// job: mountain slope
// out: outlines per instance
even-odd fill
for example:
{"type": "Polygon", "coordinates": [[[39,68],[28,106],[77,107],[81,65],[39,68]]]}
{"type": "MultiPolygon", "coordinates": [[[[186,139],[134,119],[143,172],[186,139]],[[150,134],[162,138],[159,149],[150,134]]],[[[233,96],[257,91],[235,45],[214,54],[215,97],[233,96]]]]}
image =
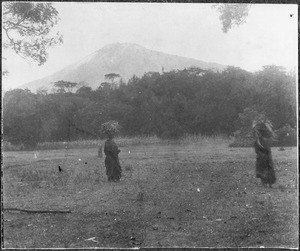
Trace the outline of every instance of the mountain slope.
{"type": "Polygon", "coordinates": [[[76,82],[84,82],[93,88],[97,88],[105,79],[104,74],[113,73],[119,74],[124,81],[126,81],[134,75],[141,76],[145,73],[150,71],[161,72],[163,68],[165,72],[176,69],[180,70],[192,66],[196,66],[205,69],[210,69],[222,71],[226,66],[214,63],[207,63],[199,60],[172,55],[147,49],[139,45],[126,43],[118,43],[108,45],[86,57],[80,61],[61,70],[47,77],[24,84],[21,88],[28,88],[34,91],[42,87],[49,89],[52,87],[52,83],[60,80],[76,82]]]}

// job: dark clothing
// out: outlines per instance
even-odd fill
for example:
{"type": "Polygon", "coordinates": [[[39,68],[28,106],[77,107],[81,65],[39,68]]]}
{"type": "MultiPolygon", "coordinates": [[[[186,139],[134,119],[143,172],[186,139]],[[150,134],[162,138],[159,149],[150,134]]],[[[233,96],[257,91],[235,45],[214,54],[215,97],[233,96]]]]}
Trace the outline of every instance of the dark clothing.
{"type": "Polygon", "coordinates": [[[257,155],[256,164],[256,177],[261,179],[262,183],[271,185],[275,183],[276,182],[276,178],[271,154],[271,150],[266,141],[261,137],[255,141],[254,145],[255,151],[257,155]]]}
{"type": "Polygon", "coordinates": [[[111,139],[107,139],[109,140],[105,141],[104,152],[106,156],[105,161],[106,172],[109,181],[116,181],[120,180],[121,176],[121,167],[119,161],[118,155],[120,151],[117,146],[115,142],[111,139]]]}

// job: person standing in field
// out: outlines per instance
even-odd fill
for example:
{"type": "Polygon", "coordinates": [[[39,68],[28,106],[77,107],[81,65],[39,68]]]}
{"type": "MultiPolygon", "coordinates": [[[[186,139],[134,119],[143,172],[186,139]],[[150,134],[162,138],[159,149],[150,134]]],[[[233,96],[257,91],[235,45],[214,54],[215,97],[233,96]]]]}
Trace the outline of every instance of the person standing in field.
{"type": "Polygon", "coordinates": [[[271,149],[267,143],[267,139],[273,138],[274,135],[270,121],[262,122],[258,121],[254,121],[252,126],[255,138],[254,148],[257,156],[256,161],[256,177],[261,179],[262,184],[265,188],[268,184],[270,188],[276,181],[276,177],[271,153],[271,149]]]}
{"type": "Polygon", "coordinates": [[[104,148],[104,152],[106,156],[105,160],[106,174],[108,178],[108,181],[112,181],[115,182],[120,180],[121,176],[121,168],[118,155],[120,152],[116,144],[113,140],[114,136],[115,136],[119,129],[119,126],[117,121],[110,121],[103,124],[102,125],[102,132],[106,135],[107,139],[105,142],[104,148]]]}

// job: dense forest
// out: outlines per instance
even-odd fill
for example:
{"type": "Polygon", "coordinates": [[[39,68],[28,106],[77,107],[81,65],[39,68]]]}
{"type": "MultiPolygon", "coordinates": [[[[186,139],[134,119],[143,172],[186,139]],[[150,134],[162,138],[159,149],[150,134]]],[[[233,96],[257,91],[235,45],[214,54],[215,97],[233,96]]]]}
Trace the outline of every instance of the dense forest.
{"type": "Polygon", "coordinates": [[[149,72],[140,78],[133,76],[127,83],[121,82],[116,83],[114,78],[110,78],[108,82],[104,82],[95,91],[87,86],[81,86],[77,83],[59,81],[55,83],[51,92],[41,90],[34,93],[27,89],[16,89],[5,92],[3,99],[3,132],[4,140],[16,144],[23,144],[27,146],[35,146],[37,142],[54,141],[69,141],[81,139],[93,139],[101,137],[100,130],[101,124],[109,120],[117,120],[121,126],[121,134],[128,136],[156,135],[162,138],[177,138],[187,134],[196,134],[209,135],[222,134],[231,135],[242,126],[240,119],[243,113],[251,111],[264,114],[272,121],[275,130],[288,126],[292,128],[296,127],[296,79],[295,74],[287,73],[284,68],[272,65],[263,67],[261,71],[251,73],[239,68],[229,67],[224,72],[217,72],[195,68],[160,73],[156,72],[149,72]]]}

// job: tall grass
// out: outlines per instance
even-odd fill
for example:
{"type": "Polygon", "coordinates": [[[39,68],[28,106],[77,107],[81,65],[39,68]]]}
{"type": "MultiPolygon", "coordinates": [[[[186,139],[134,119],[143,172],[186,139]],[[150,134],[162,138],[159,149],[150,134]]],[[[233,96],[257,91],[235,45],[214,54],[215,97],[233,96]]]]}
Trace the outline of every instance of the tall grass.
{"type": "Polygon", "coordinates": [[[24,150],[24,145],[22,144],[18,145],[14,145],[9,142],[5,141],[3,141],[1,147],[3,151],[20,151],[24,150]]]}
{"type": "MultiPolygon", "coordinates": [[[[227,136],[221,135],[208,136],[198,135],[186,135],[178,139],[161,139],[156,136],[152,136],[120,137],[115,138],[115,142],[119,147],[130,146],[146,145],[165,144],[205,144],[208,142],[217,144],[222,143],[228,143],[229,139],[227,136]]],[[[64,142],[48,142],[38,143],[35,150],[48,150],[71,149],[84,149],[97,148],[104,145],[105,140],[76,140],[78,141],[64,142]]],[[[8,142],[3,142],[2,147],[3,151],[17,151],[26,150],[23,146],[19,145],[17,146],[13,145],[8,142]]]]}
{"type": "Polygon", "coordinates": [[[78,141],[64,142],[48,142],[38,143],[37,148],[37,150],[49,150],[68,149],[83,149],[96,148],[100,145],[102,144],[100,140],[76,140],[78,141]]]}
{"type": "Polygon", "coordinates": [[[230,140],[230,138],[229,137],[225,135],[220,134],[218,135],[207,136],[205,135],[186,135],[177,142],[180,144],[214,144],[229,144],[230,140]]]}

